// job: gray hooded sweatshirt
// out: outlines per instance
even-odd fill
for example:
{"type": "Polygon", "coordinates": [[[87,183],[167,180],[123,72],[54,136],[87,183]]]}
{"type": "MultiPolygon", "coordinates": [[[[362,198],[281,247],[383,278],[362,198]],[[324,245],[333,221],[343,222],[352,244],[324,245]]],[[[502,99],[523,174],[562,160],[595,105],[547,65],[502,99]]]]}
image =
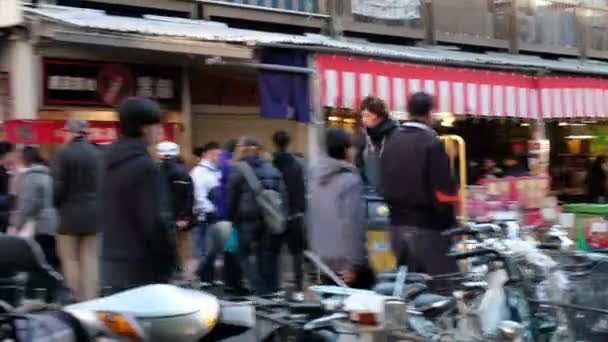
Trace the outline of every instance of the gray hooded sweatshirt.
{"type": "Polygon", "coordinates": [[[21,175],[18,188],[17,199],[17,207],[14,215],[14,225],[18,230],[22,229],[29,220],[35,222],[35,234],[48,234],[55,235],[58,223],[58,218],[56,210],[53,206],[53,184],[49,169],[45,165],[35,164],[21,175]]]}
{"type": "Polygon", "coordinates": [[[311,170],[309,206],[309,240],[313,251],[317,254],[333,269],[338,271],[347,270],[354,266],[365,265],[367,261],[365,213],[361,179],[354,165],[324,156],[311,170]]]}

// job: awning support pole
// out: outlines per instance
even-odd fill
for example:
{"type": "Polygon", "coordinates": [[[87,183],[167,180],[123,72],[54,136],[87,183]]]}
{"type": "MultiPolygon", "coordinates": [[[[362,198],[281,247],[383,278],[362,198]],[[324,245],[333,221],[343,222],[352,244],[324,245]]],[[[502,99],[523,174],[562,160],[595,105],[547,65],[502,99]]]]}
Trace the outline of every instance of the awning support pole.
{"type": "MultiPolygon", "coordinates": [[[[324,132],[325,122],[323,115],[323,110],[320,98],[321,98],[320,81],[318,73],[310,74],[309,80],[310,112],[310,123],[308,126],[308,159],[313,161],[321,156],[321,148],[323,140],[322,136],[322,132],[324,132]]],[[[316,68],[315,58],[313,54],[309,54],[308,59],[308,64],[314,71],[316,68]]]]}
{"type": "Polygon", "coordinates": [[[228,66],[244,68],[253,69],[282,72],[291,73],[311,75],[309,74],[315,74],[316,70],[313,68],[299,67],[282,65],[274,64],[269,64],[253,62],[241,62],[227,61],[219,60],[214,58],[206,59],[206,65],[213,65],[228,66]]]}
{"type": "Polygon", "coordinates": [[[188,63],[184,63],[182,67],[181,102],[181,123],[180,128],[181,132],[179,141],[181,146],[182,154],[187,159],[191,155],[190,151],[192,151],[192,109],[190,89],[190,72],[188,63]]]}

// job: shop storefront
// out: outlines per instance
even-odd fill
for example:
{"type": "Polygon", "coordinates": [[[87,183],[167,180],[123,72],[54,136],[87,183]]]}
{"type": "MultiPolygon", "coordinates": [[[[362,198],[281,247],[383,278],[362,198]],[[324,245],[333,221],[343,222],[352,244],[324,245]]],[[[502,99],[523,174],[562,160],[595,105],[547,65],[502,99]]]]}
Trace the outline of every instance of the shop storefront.
{"type": "Polygon", "coordinates": [[[90,122],[90,138],[93,142],[101,144],[109,143],[118,136],[117,116],[113,109],[129,96],[143,96],[157,100],[161,104],[163,112],[163,127],[161,140],[174,140],[178,124],[180,101],[180,68],[146,64],[120,63],[68,59],[42,58],[41,92],[42,96],[42,105],[36,120],[25,120],[13,119],[4,121],[5,136],[8,140],[18,144],[32,144],[41,145],[43,153],[48,156],[52,156],[60,145],[66,143],[63,130],[66,120],[73,118],[83,119],[90,122]]]}
{"type": "MultiPolygon", "coordinates": [[[[528,145],[541,143],[545,146],[545,125],[549,126],[548,136],[551,148],[567,144],[585,144],[584,140],[588,138],[586,134],[570,134],[559,138],[553,135],[550,128],[553,122],[580,122],[588,120],[600,122],[608,117],[608,80],[595,78],[562,76],[541,76],[525,72],[483,70],[483,65],[479,65],[479,69],[400,63],[373,59],[320,54],[315,58],[321,79],[321,100],[326,109],[328,124],[343,123],[357,117],[356,113],[360,103],[365,96],[374,94],[385,100],[393,112],[400,118],[406,117],[406,100],[408,95],[420,91],[435,95],[437,130],[441,133],[457,134],[463,137],[467,144],[467,153],[471,166],[482,163],[484,159],[493,158],[499,165],[505,157],[515,157],[524,164],[529,159],[533,160],[534,167],[530,175],[538,178],[504,183],[486,182],[485,193],[490,190],[503,199],[514,200],[527,194],[528,198],[521,198],[527,208],[541,206],[552,185],[548,172],[548,149],[546,158],[528,155],[528,145]]],[[[469,177],[469,181],[479,183],[477,177],[469,177]]],[[[561,183],[555,182],[554,187],[561,183]]]]}

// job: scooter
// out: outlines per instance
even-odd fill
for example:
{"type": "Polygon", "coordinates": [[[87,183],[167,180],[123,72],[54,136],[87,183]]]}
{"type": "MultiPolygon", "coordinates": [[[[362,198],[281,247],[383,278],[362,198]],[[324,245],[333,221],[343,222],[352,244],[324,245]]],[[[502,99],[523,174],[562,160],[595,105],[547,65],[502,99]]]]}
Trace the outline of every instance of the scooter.
{"type": "Polygon", "coordinates": [[[46,340],[71,342],[89,341],[107,338],[120,341],[167,341],[184,342],[217,341],[241,334],[255,327],[255,314],[253,305],[249,303],[224,302],[209,294],[203,292],[170,285],[149,285],[122,292],[114,295],[93,300],[61,307],[64,290],[63,278],[48,265],[40,248],[33,240],[14,236],[0,235],[0,273],[7,276],[7,287],[12,288],[10,282],[16,274],[25,273],[43,278],[58,300],[53,304],[25,300],[21,297],[14,301],[15,305],[0,301],[0,340],[7,340],[2,336],[15,341],[42,341],[46,340]]]}
{"type": "Polygon", "coordinates": [[[199,291],[163,284],[145,286],[126,291],[110,296],[71,305],[65,307],[64,311],[85,322],[87,326],[103,326],[115,334],[129,341],[162,341],[183,342],[218,341],[240,335],[255,327],[255,311],[253,305],[247,302],[238,303],[218,300],[215,296],[199,291]]]}

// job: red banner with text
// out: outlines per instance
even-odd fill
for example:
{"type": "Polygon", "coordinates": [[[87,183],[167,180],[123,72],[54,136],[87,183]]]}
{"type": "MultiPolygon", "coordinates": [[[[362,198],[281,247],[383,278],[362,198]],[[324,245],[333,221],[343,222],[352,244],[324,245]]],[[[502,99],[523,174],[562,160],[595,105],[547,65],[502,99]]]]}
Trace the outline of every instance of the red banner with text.
{"type": "MultiPolygon", "coordinates": [[[[67,121],[59,120],[11,120],[4,123],[5,136],[7,140],[17,144],[35,144],[39,145],[48,144],[61,144],[66,142],[66,138],[64,128],[67,121]]],[[[89,121],[89,139],[93,142],[102,144],[111,142],[117,138],[119,133],[118,122],[96,121],[89,121]]],[[[161,140],[175,141],[174,129],[176,124],[163,124],[161,140]]]]}

